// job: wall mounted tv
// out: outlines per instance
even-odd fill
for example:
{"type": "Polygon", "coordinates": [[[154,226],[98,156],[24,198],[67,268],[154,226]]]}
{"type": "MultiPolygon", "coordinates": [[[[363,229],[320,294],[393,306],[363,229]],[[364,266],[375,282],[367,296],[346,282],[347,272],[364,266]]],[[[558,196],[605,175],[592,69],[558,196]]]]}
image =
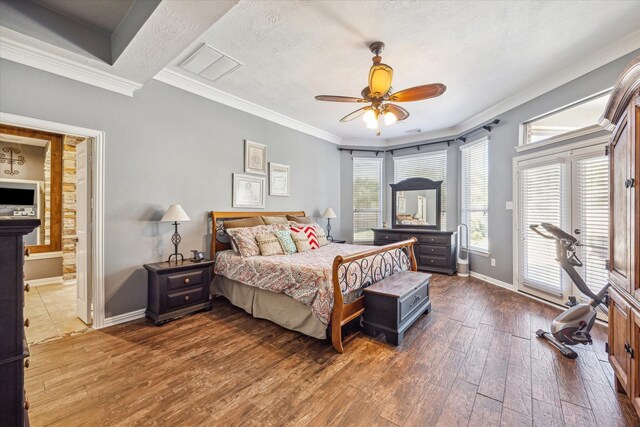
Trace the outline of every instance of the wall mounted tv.
{"type": "Polygon", "coordinates": [[[36,194],[34,189],[15,188],[0,186],[0,206],[4,205],[17,206],[35,206],[35,200],[36,194]]]}

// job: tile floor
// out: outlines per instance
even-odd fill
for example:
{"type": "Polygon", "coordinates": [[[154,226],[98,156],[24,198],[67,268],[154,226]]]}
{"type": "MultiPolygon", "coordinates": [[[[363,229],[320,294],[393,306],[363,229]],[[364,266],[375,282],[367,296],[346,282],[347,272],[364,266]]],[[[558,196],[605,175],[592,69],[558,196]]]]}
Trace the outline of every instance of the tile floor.
{"type": "Polygon", "coordinates": [[[76,288],[72,285],[56,285],[32,286],[30,292],[25,293],[26,299],[25,303],[24,316],[29,319],[30,324],[26,331],[28,343],[33,344],[84,331],[89,328],[76,316],[76,288]]]}

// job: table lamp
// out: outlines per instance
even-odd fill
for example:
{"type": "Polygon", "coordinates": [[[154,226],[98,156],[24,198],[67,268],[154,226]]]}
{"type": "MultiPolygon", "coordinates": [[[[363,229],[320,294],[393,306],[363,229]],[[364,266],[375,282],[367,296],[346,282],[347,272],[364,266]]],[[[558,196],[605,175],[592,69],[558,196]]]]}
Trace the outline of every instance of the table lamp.
{"type": "Polygon", "coordinates": [[[178,232],[178,221],[190,221],[189,217],[184,210],[181,205],[177,204],[172,204],[162,218],[160,222],[173,222],[175,227],[175,231],[171,238],[171,242],[174,244],[175,252],[169,256],[168,262],[171,263],[172,257],[175,257],[175,261],[177,264],[179,258],[184,262],[184,258],[182,254],[178,252],[178,246],[181,240],[181,237],[178,232]]]}
{"type": "Polygon", "coordinates": [[[331,218],[336,218],[336,215],[332,209],[333,208],[326,208],[322,216],[322,217],[327,219],[327,240],[331,241],[335,240],[331,237],[330,232],[331,228],[330,221],[331,218]]]}

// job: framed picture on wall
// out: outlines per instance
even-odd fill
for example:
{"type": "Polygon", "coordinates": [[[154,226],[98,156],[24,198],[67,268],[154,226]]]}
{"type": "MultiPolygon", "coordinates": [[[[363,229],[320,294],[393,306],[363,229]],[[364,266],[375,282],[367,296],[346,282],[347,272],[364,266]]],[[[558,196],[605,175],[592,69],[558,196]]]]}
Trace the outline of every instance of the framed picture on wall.
{"type": "Polygon", "coordinates": [[[267,175],[267,146],[250,140],[245,140],[245,164],[244,173],[251,173],[263,175],[267,175]]]}
{"type": "Polygon", "coordinates": [[[232,206],[238,208],[247,208],[264,209],[266,196],[265,187],[266,181],[265,177],[260,177],[249,175],[233,173],[233,197],[232,206]]]}
{"type": "Polygon", "coordinates": [[[271,162],[269,165],[269,194],[272,196],[290,196],[290,181],[289,174],[290,166],[271,162]]]}

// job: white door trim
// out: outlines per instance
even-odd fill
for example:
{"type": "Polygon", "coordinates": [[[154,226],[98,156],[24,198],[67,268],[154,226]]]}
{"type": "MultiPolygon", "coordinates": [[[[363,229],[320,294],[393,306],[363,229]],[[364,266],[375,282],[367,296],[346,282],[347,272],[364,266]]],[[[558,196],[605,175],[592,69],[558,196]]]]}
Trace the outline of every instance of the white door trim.
{"type": "Polygon", "coordinates": [[[0,123],[39,130],[77,136],[93,138],[91,169],[93,179],[91,184],[93,204],[91,235],[91,251],[92,255],[91,266],[91,279],[93,303],[93,328],[98,329],[105,326],[104,259],[104,207],[105,145],[105,132],[23,116],[0,112],[0,123]]]}

